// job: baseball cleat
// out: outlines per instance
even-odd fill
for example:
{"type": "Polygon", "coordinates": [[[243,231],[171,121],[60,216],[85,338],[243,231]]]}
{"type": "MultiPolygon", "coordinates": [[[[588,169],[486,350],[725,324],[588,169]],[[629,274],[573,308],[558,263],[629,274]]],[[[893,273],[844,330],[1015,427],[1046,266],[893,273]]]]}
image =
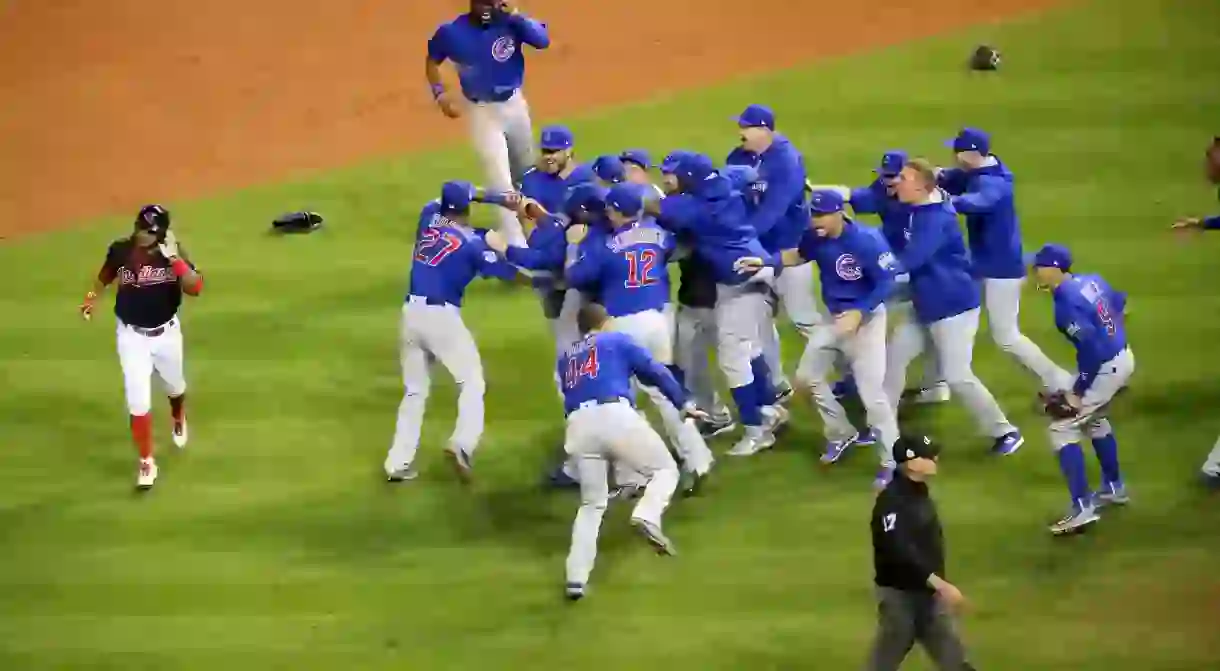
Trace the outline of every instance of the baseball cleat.
{"type": "Polygon", "coordinates": [[[731,417],[719,418],[713,418],[706,420],[696,420],[696,426],[700,433],[705,439],[714,437],[731,431],[736,428],[736,424],[731,417]]]}
{"type": "Polygon", "coordinates": [[[636,530],[645,538],[658,554],[669,555],[676,555],[676,550],[670,540],[664,535],[659,527],[648,521],[638,518],[632,518],[631,523],[636,530]]]}
{"type": "Polygon", "coordinates": [[[157,478],[158,470],[156,463],[152,458],[142,458],[139,463],[136,488],[140,490],[147,490],[152,488],[157,478]]]}
{"type": "Polygon", "coordinates": [[[410,481],[418,478],[418,473],[411,464],[398,468],[387,472],[387,481],[392,483],[410,481]]]}
{"type": "Polygon", "coordinates": [[[949,401],[951,397],[951,392],[947,384],[942,382],[926,387],[914,390],[910,397],[910,402],[915,405],[922,405],[940,403],[949,401]]]}
{"type": "Polygon", "coordinates": [[[565,586],[565,597],[571,601],[577,601],[585,596],[585,586],[583,583],[573,582],[568,582],[565,586]]]}
{"type": "Polygon", "coordinates": [[[174,421],[171,435],[173,443],[177,448],[182,449],[186,447],[188,440],[188,429],[186,421],[184,417],[181,421],[174,421]]]}
{"type": "Polygon", "coordinates": [[[460,480],[464,483],[469,483],[472,478],[472,466],[470,456],[462,449],[455,447],[449,447],[444,450],[460,480]]]}
{"type": "Polygon", "coordinates": [[[992,448],[992,452],[998,455],[1004,456],[1011,455],[1017,452],[1024,443],[1024,439],[1019,431],[1014,431],[997,438],[992,448]]]}
{"type": "Polygon", "coordinates": [[[866,432],[858,434],[855,440],[855,445],[863,447],[870,447],[876,445],[879,441],[879,436],[877,430],[874,428],[870,427],[866,432]]]}
{"type": "Polygon", "coordinates": [[[1095,506],[1090,502],[1082,500],[1073,503],[1072,507],[1064,517],[1049,527],[1053,535],[1063,535],[1082,532],[1088,526],[1094,523],[1100,519],[1095,506]]]}
{"type": "Polygon", "coordinates": [[[853,376],[848,376],[843,379],[836,382],[832,385],[832,392],[835,399],[840,400],[856,395],[857,389],[853,376]]]}
{"type": "Polygon", "coordinates": [[[776,404],[786,404],[794,397],[795,393],[794,389],[789,382],[775,387],[776,395],[776,404]]]}
{"type": "Polygon", "coordinates": [[[771,433],[763,430],[759,427],[747,427],[746,434],[726,453],[731,456],[750,456],[775,446],[775,436],[771,433]]]}
{"type": "Polygon", "coordinates": [[[892,480],[896,468],[892,466],[881,466],[878,470],[873,483],[873,487],[875,491],[880,491],[886,488],[892,480]]]}
{"type": "Polygon", "coordinates": [[[545,477],[545,484],[550,487],[559,488],[578,488],[580,484],[578,480],[570,475],[565,471],[562,462],[549,473],[545,477]]]}
{"type": "Polygon", "coordinates": [[[826,447],[823,454],[820,459],[821,463],[825,465],[830,465],[838,462],[852,445],[856,443],[857,437],[854,436],[848,439],[827,441],[826,447]]]}
{"type": "Polygon", "coordinates": [[[1108,505],[1124,505],[1130,502],[1130,498],[1125,488],[1125,484],[1121,482],[1103,482],[1101,488],[1097,491],[1093,493],[1092,502],[1098,509],[1108,505]]]}

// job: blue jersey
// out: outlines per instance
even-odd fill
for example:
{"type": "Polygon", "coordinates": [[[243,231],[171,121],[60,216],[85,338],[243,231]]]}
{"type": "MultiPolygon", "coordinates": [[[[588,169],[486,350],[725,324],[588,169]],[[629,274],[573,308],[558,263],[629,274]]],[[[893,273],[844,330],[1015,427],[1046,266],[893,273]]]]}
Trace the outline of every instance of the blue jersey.
{"type": "Polygon", "coordinates": [[[597,294],[600,302],[611,316],[618,317],[650,310],[664,310],[670,299],[670,283],[667,263],[675,248],[674,235],[657,224],[650,217],[607,234],[591,236],[580,244],[578,256],[566,268],[565,277],[570,286],[597,294]]]}
{"type": "Polygon", "coordinates": [[[566,220],[562,215],[549,215],[539,219],[528,238],[526,247],[509,246],[505,254],[507,261],[518,267],[532,271],[531,284],[536,287],[553,287],[561,284],[567,242],[565,238],[566,220]]]}
{"type": "Polygon", "coordinates": [[[920,322],[927,324],[958,315],[980,306],[980,290],[970,271],[970,259],[957,220],[957,215],[943,192],[936,191],[929,203],[910,206],[909,238],[903,251],[898,254],[899,266],[909,274],[913,306],[920,322]]]}
{"type": "Polygon", "coordinates": [[[896,260],[879,231],[848,220],[838,238],[820,237],[815,230],[807,229],[797,248],[802,258],[816,263],[819,270],[823,301],[832,315],[851,310],[858,310],[866,314],[877,308],[888,297],[894,286],[896,260]]]}
{"type": "Polygon", "coordinates": [[[881,222],[881,231],[894,254],[905,250],[910,220],[909,207],[887,192],[886,186],[880,178],[867,186],[851,190],[849,201],[855,214],[877,214],[881,222]]]}
{"type": "Polygon", "coordinates": [[[422,297],[432,303],[460,306],[467,286],[479,275],[511,280],[517,271],[487,246],[479,231],[452,220],[440,213],[440,200],[431,202],[423,208],[420,215],[410,275],[408,295],[422,297]]]}
{"type": "Polygon", "coordinates": [[[758,194],[758,206],[750,213],[749,221],[764,249],[772,253],[795,247],[808,227],[809,216],[808,207],[805,197],[806,171],[802,155],[790,141],[782,135],[776,134],[770,147],[759,155],[758,179],[749,187],[758,194]]]}
{"type": "Polygon", "coordinates": [[[1075,392],[1081,394],[1087,389],[1103,365],[1127,348],[1124,311],[1126,304],[1126,294],[1114,290],[1098,275],[1072,275],[1053,290],[1055,325],[1075,347],[1078,375],[1075,392]]]}
{"type": "Polygon", "coordinates": [[[634,405],[635,394],[631,386],[632,376],[644,385],[657,388],[677,407],[682,407],[686,401],[685,392],[670,372],[625,334],[612,332],[599,332],[588,335],[567,347],[558,357],[557,372],[562,383],[565,414],[570,414],[585,403],[610,402],[622,399],[634,405]]]}
{"type": "Polygon", "coordinates": [[[759,242],[756,234],[749,224],[743,196],[732,190],[728,180],[722,176],[713,175],[696,194],[678,194],[660,200],[661,223],[672,230],[689,233],[695,241],[695,250],[707,263],[718,284],[737,285],[747,281],[748,276],[737,273],[733,267],[737,260],[744,257],[759,257],[769,262],[775,261],[773,255],[768,254],[759,242]]]}
{"type": "Polygon", "coordinates": [[[573,189],[580,184],[593,183],[595,176],[591,167],[585,164],[580,164],[575,167],[567,177],[545,172],[536,168],[531,168],[522,175],[520,186],[520,193],[538,202],[550,213],[559,213],[564,211],[564,206],[573,189]]]}
{"type": "Polygon", "coordinates": [[[453,61],[458,71],[461,88],[465,97],[474,102],[505,102],[523,85],[525,65],[522,49],[524,44],[539,49],[547,48],[550,42],[545,25],[522,15],[497,15],[488,26],[483,26],[472,20],[469,15],[465,14],[438,27],[428,43],[428,58],[436,62],[453,61]]]}
{"type": "Polygon", "coordinates": [[[1026,273],[1018,220],[1015,208],[1013,174],[994,156],[989,164],[974,170],[951,169],[941,171],[939,182],[946,191],[954,196],[951,202],[955,210],[964,215],[975,277],[986,278],[1023,278],[1026,273]]]}

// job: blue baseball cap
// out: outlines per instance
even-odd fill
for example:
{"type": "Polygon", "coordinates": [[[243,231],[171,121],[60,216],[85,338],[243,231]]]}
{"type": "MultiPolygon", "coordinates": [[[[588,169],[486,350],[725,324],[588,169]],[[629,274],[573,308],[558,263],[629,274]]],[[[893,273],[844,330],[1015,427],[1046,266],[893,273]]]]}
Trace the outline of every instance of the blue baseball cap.
{"type": "Polygon", "coordinates": [[[758,173],[757,169],[749,165],[734,164],[725,166],[721,171],[721,175],[728,179],[734,190],[743,191],[747,189],[750,185],[758,180],[758,173]]]}
{"type": "Polygon", "coordinates": [[[539,146],[542,151],[559,151],[569,149],[574,146],[574,135],[567,127],[555,125],[543,128],[541,132],[539,146]]]}
{"type": "Polygon", "coordinates": [[[823,189],[825,190],[816,190],[811,193],[809,203],[811,215],[826,215],[838,213],[844,210],[846,203],[841,193],[836,190],[823,189]]]}
{"type": "Polygon", "coordinates": [[[897,176],[901,171],[909,158],[907,152],[900,150],[893,150],[885,153],[882,158],[879,167],[875,169],[875,172],[882,177],[891,178],[897,176]]]}
{"type": "Polygon", "coordinates": [[[975,151],[981,154],[986,155],[990,153],[990,139],[987,133],[977,128],[968,127],[962,129],[956,137],[946,142],[946,146],[951,147],[955,153],[970,151],[975,151]]]}
{"type": "Polygon", "coordinates": [[[664,157],[659,167],[660,171],[664,174],[674,174],[683,159],[692,153],[685,150],[674,150],[664,157]]]}
{"type": "Polygon", "coordinates": [[[608,190],[593,183],[583,183],[574,187],[564,204],[564,213],[574,220],[584,213],[601,213],[605,208],[605,201],[608,190]]]}
{"type": "Polygon", "coordinates": [[[630,149],[621,153],[618,158],[625,163],[633,163],[646,170],[652,167],[649,154],[646,150],[640,149],[630,149]]]}
{"type": "Polygon", "coordinates": [[[626,176],[624,164],[617,156],[604,155],[599,157],[593,162],[592,169],[595,175],[600,179],[606,182],[613,183],[623,182],[626,176]]]}
{"type": "Polygon", "coordinates": [[[1035,267],[1050,267],[1057,268],[1066,272],[1070,271],[1072,264],[1072,257],[1070,252],[1065,246],[1058,244],[1051,243],[1043,246],[1034,255],[1031,261],[1031,265],[1035,267]]]}
{"type": "Polygon", "coordinates": [[[616,211],[626,215],[633,216],[639,215],[643,208],[643,200],[641,189],[636,184],[617,184],[610,188],[606,196],[606,205],[616,211]]]}
{"type": "Polygon", "coordinates": [[[716,173],[716,169],[714,163],[710,157],[704,154],[690,153],[679,160],[678,164],[674,173],[684,188],[692,189],[701,182],[708,179],[716,173]]]}
{"type": "Polygon", "coordinates": [[[737,119],[738,126],[742,128],[757,127],[764,127],[770,130],[775,130],[775,116],[772,110],[764,105],[752,104],[741,113],[737,119]]]}
{"type": "Polygon", "coordinates": [[[474,186],[469,181],[448,181],[441,187],[441,212],[456,212],[463,213],[468,211],[475,192],[474,186]]]}

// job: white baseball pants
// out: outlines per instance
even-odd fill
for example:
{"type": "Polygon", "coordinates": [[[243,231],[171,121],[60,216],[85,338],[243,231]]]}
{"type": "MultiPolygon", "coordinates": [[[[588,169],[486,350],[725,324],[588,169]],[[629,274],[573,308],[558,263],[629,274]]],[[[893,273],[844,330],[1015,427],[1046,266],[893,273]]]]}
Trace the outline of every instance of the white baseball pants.
{"type": "Polygon", "coordinates": [[[1040,379],[1044,387],[1054,390],[1070,389],[1074,381],[1073,376],[1046,356],[1038,346],[1019,330],[1019,315],[1021,292],[1024,278],[984,278],[982,290],[991,336],[997,345],[1040,379]]]}
{"type": "Polygon", "coordinates": [[[754,380],[750,361],[763,354],[764,329],[770,329],[773,325],[771,309],[764,286],[752,286],[753,282],[735,286],[717,285],[717,302],[715,310],[717,329],[717,356],[719,364],[731,388],[736,388],[750,384],[754,380]]]}
{"type": "Polygon", "coordinates": [[[684,371],[686,385],[697,407],[709,413],[723,414],[728,410],[716,390],[716,382],[709,361],[709,353],[715,349],[717,342],[717,332],[714,308],[702,308],[678,305],[676,315],[676,335],[674,347],[675,362],[684,371]]]}
{"type": "Polygon", "coordinates": [[[179,318],[175,316],[156,329],[141,329],[118,322],[116,332],[116,345],[124,381],[125,397],[129,415],[145,415],[151,411],[152,379],[155,372],[168,396],[175,397],[185,393],[183,339],[179,318]],[[161,332],[156,335],[146,335],[147,330],[156,332],[158,328],[161,332]]]}
{"type": "Polygon", "coordinates": [[[1207,456],[1201,470],[1206,474],[1213,476],[1220,476],[1220,438],[1218,438],[1211,451],[1207,456]]]}
{"type": "Polygon", "coordinates": [[[641,497],[632,512],[632,518],[642,520],[661,528],[663,514],[670,502],[679,482],[679,472],[676,464],[659,435],[626,401],[607,404],[589,404],[574,411],[568,416],[565,443],[567,452],[577,459],[581,492],[581,504],[573,524],[570,550],[566,562],[567,582],[587,583],[596,559],[598,535],[609,497],[607,460],[620,462],[647,477],[647,484],[641,497]]]}
{"type": "MultiPolygon", "coordinates": [[[[505,102],[471,103],[468,109],[469,127],[472,140],[488,180],[486,186],[489,190],[502,192],[514,189],[526,169],[534,162],[533,139],[529,109],[523,93],[519,90],[505,102]]],[[[526,240],[516,214],[504,208],[496,208],[501,232],[512,246],[525,246],[526,240]]]]}
{"type": "Polygon", "coordinates": [[[921,342],[920,347],[924,355],[922,377],[917,386],[920,389],[928,388],[941,383],[945,380],[935,348],[927,346],[927,341],[930,335],[926,326],[919,325],[914,310],[913,303],[908,299],[886,301],[888,320],[892,329],[896,324],[909,323],[919,326],[921,342]]]}
{"type": "Polygon", "coordinates": [[[1113,432],[1107,416],[1108,407],[1116,394],[1125,386],[1135,370],[1135,360],[1132,352],[1128,347],[1103,365],[1089,387],[1081,397],[1081,409],[1075,417],[1051,421],[1049,431],[1051,444],[1056,451],[1069,444],[1083,442],[1086,435],[1090,438],[1103,438],[1113,432]]]}
{"type": "Polygon", "coordinates": [[[402,307],[400,332],[400,357],[404,388],[404,396],[399,407],[394,438],[384,464],[387,474],[411,464],[416,455],[431,382],[430,365],[438,361],[449,372],[459,389],[456,425],[449,444],[472,456],[484,430],[484,405],[485,383],[479,352],[472,336],[462,320],[459,308],[452,305],[429,305],[421,298],[410,296],[402,307]]]}

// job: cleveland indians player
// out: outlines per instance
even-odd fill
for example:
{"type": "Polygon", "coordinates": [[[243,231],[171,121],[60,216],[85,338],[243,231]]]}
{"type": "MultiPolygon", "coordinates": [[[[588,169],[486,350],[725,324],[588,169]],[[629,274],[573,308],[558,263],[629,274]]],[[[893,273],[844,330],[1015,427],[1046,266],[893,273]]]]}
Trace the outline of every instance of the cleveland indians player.
{"type": "Polygon", "coordinates": [[[471,461],[483,431],[485,382],[478,349],[461,316],[460,309],[467,286],[479,275],[509,280],[514,278],[518,271],[489,249],[479,231],[469,226],[470,203],[483,201],[515,211],[520,203],[515,196],[483,192],[466,182],[457,181],[444,183],[439,199],[429,202],[420,213],[407,294],[401,312],[400,355],[404,388],[392,444],[383,465],[389,482],[398,482],[416,479],[415,459],[430,385],[430,366],[438,361],[451,375],[459,389],[457,419],[446,452],[462,481],[469,481],[472,470],[471,461]]]}
{"type": "Polygon", "coordinates": [[[589,303],[578,311],[578,326],[583,337],[558,356],[556,371],[563,381],[564,408],[567,419],[565,443],[567,452],[577,459],[582,501],[573,525],[570,549],[566,562],[566,596],[574,601],[583,597],[596,558],[599,530],[609,500],[608,461],[620,462],[645,476],[647,483],[631,515],[631,523],[660,554],[675,554],[674,546],[662,531],[662,516],[671,500],[680,479],[678,467],[659,435],[634,408],[633,378],[661,392],[669,405],[680,408],[687,419],[701,416],[670,372],[627,334],[608,331],[609,317],[601,306],[589,303]]]}
{"type": "Polygon", "coordinates": [[[830,190],[812,192],[809,203],[813,226],[798,242],[798,247],[782,252],[784,266],[794,266],[813,261],[819,270],[824,305],[831,319],[822,320],[812,329],[797,370],[797,378],[809,388],[824,424],[827,446],[821,461],[828,464],[837,462],[848,448],[860,441],[861,436],[834,395],[828,378],[840,353],[846,357],[870,425],[879,432],[881,465],[873,486],[882,490],[892,478],[894,469],[893,447],[898,439],[897,416],[883,388],[885,372],[887,311],[884,302],[895,288],[896,260],[880,231],[854,223],[843,214],[846,202],[840,193],[830,190]]]}
{"type": "MultiPolygon", "coordinates": [[[[528,106],[522,92],[525,68],[523,48],[527,45],[540,50],[549,47],[550,39],[545,25],[524,15],[509,2],[492,0],[471,0],[468,12],[438,27],[428,43],[425,65],[425,75],[436,103],[447,117],[457,119],[462,113],[455,96],[445,88],[440,72],[441,63],[452,61],[457,68],[462,96],[467,100],[471,136],[487,176],[490,191],[508,192],[532,162],[532,130],[528,106]]],[[[513,245],[525,245],[525,238],[515,214],[507,210],[500,213],[500,228],[513,245]]]]}
{"type": "Polygon", "coordinates": [[[186,383],[183,366],[183,338],[178,314],[183,294],[198,296],[204,281],[169,228],[171,215],[162,205],[146,205],[137,214],[132,235],[112,243],[91,290],[87,292],[79,311],[87,321],[91,318],[96,301],[107,285],[118,280],[114,309],[117,325],[117,348],[123,376],[132,437],[139,454],[137,489],[150,489],[158,476],[151,425],[152,374],[159,376],[168,394],[173,423],[172,440],[178,448],[186,447],[188,437],[185,404],[186,383]]]}

